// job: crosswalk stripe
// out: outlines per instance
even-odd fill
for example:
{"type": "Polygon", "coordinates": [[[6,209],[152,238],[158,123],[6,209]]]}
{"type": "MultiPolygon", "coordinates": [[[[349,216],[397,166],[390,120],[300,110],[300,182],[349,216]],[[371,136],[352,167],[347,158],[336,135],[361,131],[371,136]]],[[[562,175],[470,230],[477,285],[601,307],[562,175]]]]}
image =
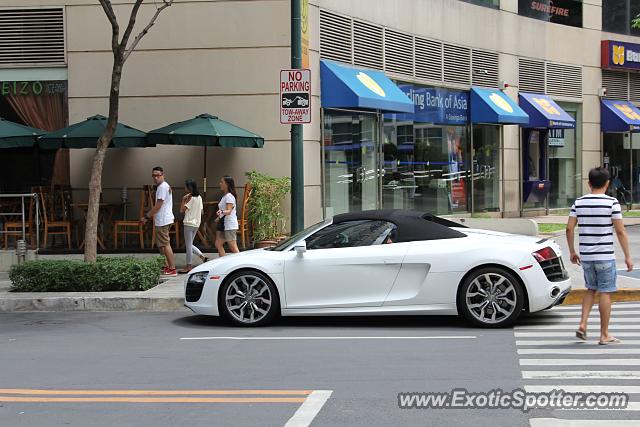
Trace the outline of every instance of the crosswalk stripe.
{"type": "Polygon", "coordinates": [[[640,348],[611,348],[616,345],[614,344],[607,346],[599,346],[599,348],[571,349],[552,349],[548,348],[536,349],[518,349],[517,352],[520,355],[543,354],[563,354],[586,355],[602,355],[625,354],[629,354],[640,355],[640,348]]]}
{"type": "MultiPolygon", "coordinates": [[[[577,310],[573,311],[565,311],[559,312],[549,311],[537,312],[529,316],[532,318],[541,317],[564,316],[581,316],[581,310],[577,310]]],[[[616,310],[612,310],[612,315],[636,315],[640,314],[640,311],[636,310],[616,310]]],[[[598,315],[600,312],[597,309],[590,311],[590,315],[598,315]]]]}
{"type": "Polygon", "coordinates": [[[571,393],[619,393],[636,394],[640,393],[640,386],[616,385],[525,385],[524,387],[525,391],[538,393],[545,392],[551,392],[554,390],[562,390],[571,393]]]}
{"type": "MultiPolygon", "coordinates": [[[[580,321],[580,317],[550,317],[548,316],[535,319],[524,319],[521,321],[528,321],[540,323],[555,323],[559,322],[564,323],[577,323],[580,321]]],[[[610,319],[610,323],[637,323],[640,327],[640,318],[636,317],[617,318],[613,317],[610,319]]],[[[599,323],[600,319],[598,318],[589,318],[588,323],[599,323]]],[[[521,322],[517,326],[524,326],[521,322]]]]}
{"type": "MultiPolygon", "coordinates": [[[[640,304],[634,303],[615,303],[611,305],[615,311],[616,308],[625,308],[623,309],[632,308],[640,308],[640,304]]],[[[581,306],[579,305],[563,305],[554,307],[549,311],[554,311],[559,310],[557,311],[575,310],[581,306]]],[[[597,309],[598,305],[594,303],[594,309],[597,309]]]]}
{"type": "Polygon", "coordinates": [[[552,418],[533,418],[529,420],[531,427],[638,427],[640,420],[568,420],[552,418]]]}
{"type": "MultiPolygon", "coordinates": [[[[571,337],[575,337],[575,330],[564,332],[520,332],[514,331],[514,336],[517,338],[522,338],[529,337],[527,338],[540,337],[562,337],[566,338],[571,337]]],[[[617,337],[640,337],[640,331],[638,332],[618,332],[614,335],[617,337]]]]}
{"type": "MultiPolygon", "coordinates": [[[[590,345],[591,343],[575,339],[571,340],[516,340],[516,346],[557,346],[561,345],[566,346],[571,346],[574,348],[586,346],[590,345]]],[[[640,345],[640,340],[631,340],[625,339],[616,345],[640,345]]]]}
{"type": "Polygon", "coordinates": [[[640,365],[640,359],[636,358],[632,359],[520,359],[519,361],[521,366],[598,366],[635,366],[640,365]]]}
{"type": "MultiPolygon", "coordinates": [[[[563,325],[539,325],[533,324],[531,325],[519,325],[514,327],[515,330],[532,329],[575,329],[577,326],[569,324],[563,325]]],[[[611,324],[609,328],[611,330],[637,330],[640,334],[640,324],[635,325],[623,325],[611,324]]]]}
{"type": "Polygon", "coordinates": [[[621,380],[631,379],[635,380],[640,379],[640,371],[522,371],[523,379],[623,379],[621,380]]]}

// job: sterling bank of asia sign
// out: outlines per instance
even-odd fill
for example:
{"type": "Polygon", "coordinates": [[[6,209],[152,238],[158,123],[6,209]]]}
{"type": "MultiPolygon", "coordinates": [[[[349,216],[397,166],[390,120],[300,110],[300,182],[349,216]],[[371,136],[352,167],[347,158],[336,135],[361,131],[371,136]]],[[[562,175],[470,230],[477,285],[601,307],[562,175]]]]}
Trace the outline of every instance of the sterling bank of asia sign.
{"type": "Polygon", "coordinates": [[[640,44],[629,43],[610,40],[603,40],[601,43],[601,65],[603,69],[636,70],[640,70],[640,44]]]}

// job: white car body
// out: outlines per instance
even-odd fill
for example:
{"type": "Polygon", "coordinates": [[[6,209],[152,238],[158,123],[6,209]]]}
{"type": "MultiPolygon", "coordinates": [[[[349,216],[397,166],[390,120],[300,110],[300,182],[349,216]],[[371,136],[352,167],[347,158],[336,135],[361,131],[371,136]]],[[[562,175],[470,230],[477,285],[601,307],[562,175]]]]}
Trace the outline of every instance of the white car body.
{"type": "MultiPolygon", "coordinates": [[[[189,275],[206,271],[207,277],[199,300],[184,303],[195,313],[216,316],[222,314],[218,304],[219,290],[229,275],[240,270],[256,270],[267,275],[277,289],[281,314],[285,316],[296,315],[363,315],[386,314],[427,314],[458,315],[457,294],[466,273],[482,266],[499,266],[514,273],[526,290],[524,309],[530,312],[540,311],[561,302],[570,290],[570,280],[565,273],[561,280],[550,281],[532,253],[550,246],[560,259],[560,248],[554,241],[490,231],[464,228],[451,228],[466,234],[464,238],[404,242],[369,246],[307,250],[303,252],[295,249],[307,236],[303,236],[282,251],[258,249],[231,255],[210,261],[195,268],[189,275]]],[[[332,224],[330,219],[321,228],[332,224]]]]}

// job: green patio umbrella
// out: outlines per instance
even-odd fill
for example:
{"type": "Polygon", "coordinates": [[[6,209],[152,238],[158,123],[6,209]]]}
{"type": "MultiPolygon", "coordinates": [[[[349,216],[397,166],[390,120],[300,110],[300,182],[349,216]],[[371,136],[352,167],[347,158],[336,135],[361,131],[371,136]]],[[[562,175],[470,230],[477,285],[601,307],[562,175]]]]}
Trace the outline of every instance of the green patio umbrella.
{"type": "MultiPolygon", "coordinates": [[[[42,136],[37,140],[40,147],[45,149],[66,148],[76,149],[85,148],[96,148],[98,139],[105,130],[107,123],[107,118],[100,115],[96,115],[86,119],[86,120],[46,134],[42,136]]],[[[145,133],[129,126],[117,122],[116,130],[109,147],[114,148],[148,147],[145,133]]]]}
{"type": "Polygon", "coordinates": [[[0,118],[0,148],[29,148],[35,145],[37,137],[45,133],[43,130],[30,127],[9,121],[3,118],[0,118]]]}
{"type": "Polygon", "coordinates": [[[202,114],[192,119],[171,124],[167,126],[148,132],[147,137],[150,144],[163,144],[197,146],[204,146],[204,191],[206,194],[206,168],[207,150],[209,146],[255,148],[262,148],[264,144],[264,138],[254,133],[208,114],[202,114]]]}

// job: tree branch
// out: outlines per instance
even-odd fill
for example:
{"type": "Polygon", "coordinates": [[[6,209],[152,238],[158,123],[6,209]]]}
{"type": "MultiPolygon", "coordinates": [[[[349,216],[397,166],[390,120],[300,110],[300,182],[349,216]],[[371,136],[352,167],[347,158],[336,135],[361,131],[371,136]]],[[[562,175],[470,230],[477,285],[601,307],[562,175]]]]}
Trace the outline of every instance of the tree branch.
{"type": "Polygon", "coordinates": [[[119,25],[110,0],[98,0],[111,24],[112,30],[112,49],[114,56],[116,59],[120,52],[119,43],[119,25]]]}
{"type": "Polygon", "coordinates": [[[144,0],[136,0],[131,12],[128,25],[125,31],[119,46],[122,52],[125,50],[130,36],[132,32],[136,22],[137,14],[144,0]]]}
{"type": "Polygon", "coordinates": [[[129,56],[135,49],[144,36],[145,36],[154,24],[163,10],[172,5],[174,0],[163,0],[163,5],[157,9],[155,13],[145,28],[137,35],[132,43],[129,48],[124,51],[123,62],[125,62],[129,56]]]}

